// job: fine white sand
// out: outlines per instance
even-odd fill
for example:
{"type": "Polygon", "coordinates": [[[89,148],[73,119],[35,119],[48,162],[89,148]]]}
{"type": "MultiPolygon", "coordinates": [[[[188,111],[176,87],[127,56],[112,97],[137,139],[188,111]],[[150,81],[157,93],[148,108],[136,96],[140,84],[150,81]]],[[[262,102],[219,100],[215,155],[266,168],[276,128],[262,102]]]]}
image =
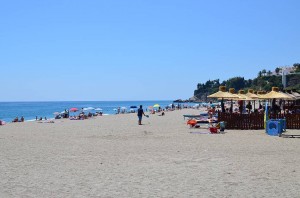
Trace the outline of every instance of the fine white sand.
{"type": "MultiPolygon", "coordinates": [[[[251,131],[226,130],[224,134],[198,134],[198,132],[208,132],[206,128],[190,129],[183,119],[183,114],[198,114],[197,110],[188,109],[171,112],[166,112],[165,116],[152,115],[148,118],[143,118],[144,125],[138,126],[136,114],[104,116],[82,121],[59,120],[54,123],[41,123],[33,122],[9,124],[0,127],[0,197],[125,197],[300,197],[300,139],[274,137],[266,135],[263,130],[251,131]]],[[[296,133],[300,134],[300,130],[289,130],[289,133],[296,133]]]]}

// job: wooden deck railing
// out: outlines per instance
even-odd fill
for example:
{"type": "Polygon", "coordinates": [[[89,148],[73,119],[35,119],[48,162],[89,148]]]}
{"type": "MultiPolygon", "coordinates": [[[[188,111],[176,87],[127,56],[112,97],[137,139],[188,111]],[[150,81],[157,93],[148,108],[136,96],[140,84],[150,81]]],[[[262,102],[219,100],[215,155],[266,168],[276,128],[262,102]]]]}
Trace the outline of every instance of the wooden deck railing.
{"type": "MultiPolygon", "coordinates": [[[[218,112],[218,122],[222,121],[226,122],[226,129],[233,129],[248,130],[253,129],[255,130],[260,129],[264,129],[264,114],[257,113],[245,114],[226,113],[218,112]]],[[[300,129],[300,114],[270,114],[269,117],[271,119],[280,119],[284,118],[286,119],[287,129],[300,129]]]]}
{"type": "Polygon", "coordinates": [[[287,129],[300,129],[300,114],[298,113],[296,114],[272,114],[269,116],[271,120],[272,119],[281,119],[285,118],[286,119],[287,129]]]}

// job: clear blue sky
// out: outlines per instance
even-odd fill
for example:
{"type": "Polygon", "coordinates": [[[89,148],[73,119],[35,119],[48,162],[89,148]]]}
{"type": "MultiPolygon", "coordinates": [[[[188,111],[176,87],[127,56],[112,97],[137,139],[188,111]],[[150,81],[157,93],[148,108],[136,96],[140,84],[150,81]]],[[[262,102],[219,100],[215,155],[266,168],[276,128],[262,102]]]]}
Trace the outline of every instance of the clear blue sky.
{"type": "Polygon", "coordinates": [[[253,79],[261,69],[273,70],[278,66],[290,65],[300,61],[300,18],[299,14],[300,0],[253,0],[249,1],[233,0],[204,1],[198,0],[153,0],[149,1],[133,0],[50,0],[41,1],[23,0],[2,1],[0,3],[0,50],[1,88],[0,101],[36,101],[69,100],[133,100],[190,98],[198,83],[202,83],[210,79],[226,79],[237,76],[253,79]]]}

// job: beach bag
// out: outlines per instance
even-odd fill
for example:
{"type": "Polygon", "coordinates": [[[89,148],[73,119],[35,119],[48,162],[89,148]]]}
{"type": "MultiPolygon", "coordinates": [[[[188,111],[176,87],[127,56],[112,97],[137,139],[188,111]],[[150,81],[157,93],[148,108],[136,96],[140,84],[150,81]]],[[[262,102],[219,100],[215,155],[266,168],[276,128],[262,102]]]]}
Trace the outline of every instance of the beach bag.
{"type": "Polygon", "coordinates": [[[211,133],[218,133],[218,128],[216,127],[210,127],[209,129],[211,133]]]}

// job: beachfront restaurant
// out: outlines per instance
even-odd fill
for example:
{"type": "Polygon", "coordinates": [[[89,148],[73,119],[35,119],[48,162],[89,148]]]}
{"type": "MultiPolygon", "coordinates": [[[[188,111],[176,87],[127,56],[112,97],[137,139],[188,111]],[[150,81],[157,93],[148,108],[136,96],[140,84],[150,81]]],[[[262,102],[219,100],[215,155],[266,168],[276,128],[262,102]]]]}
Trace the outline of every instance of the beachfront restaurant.
{"type": "Polygon", "coordinates": [[[254,94],[254,90],[248,90],[247,95],[242,89],[236,94],[234,93],[234,89],[230,89],[227,93],[225,87],[221,86],[218,92],[207,97],[210,98],[216,98],[221,100],[221,107],[218,113],[218,122],[226,122],[226,129],[253,130],[260,129],[264,129],[266,125],[266,121],[270,119],[281,119],[285,120],[286,126],[284,126],[288,129],[300,129],[300,106],[298,106],[300,99],[300,95],[295,94],[292,96],[286,93],[280,92],[277,87],[273,87],[271,92],[267,93],[263,92],[255,92],[258,94],[254,94]],[[224,100],[228,100],[231,101],[231,105],[228,109],[224,107],[224,100]],[[233,101],[237,101],[238,107],[237,109],[234,109],[232,105],[233,101]]]}

